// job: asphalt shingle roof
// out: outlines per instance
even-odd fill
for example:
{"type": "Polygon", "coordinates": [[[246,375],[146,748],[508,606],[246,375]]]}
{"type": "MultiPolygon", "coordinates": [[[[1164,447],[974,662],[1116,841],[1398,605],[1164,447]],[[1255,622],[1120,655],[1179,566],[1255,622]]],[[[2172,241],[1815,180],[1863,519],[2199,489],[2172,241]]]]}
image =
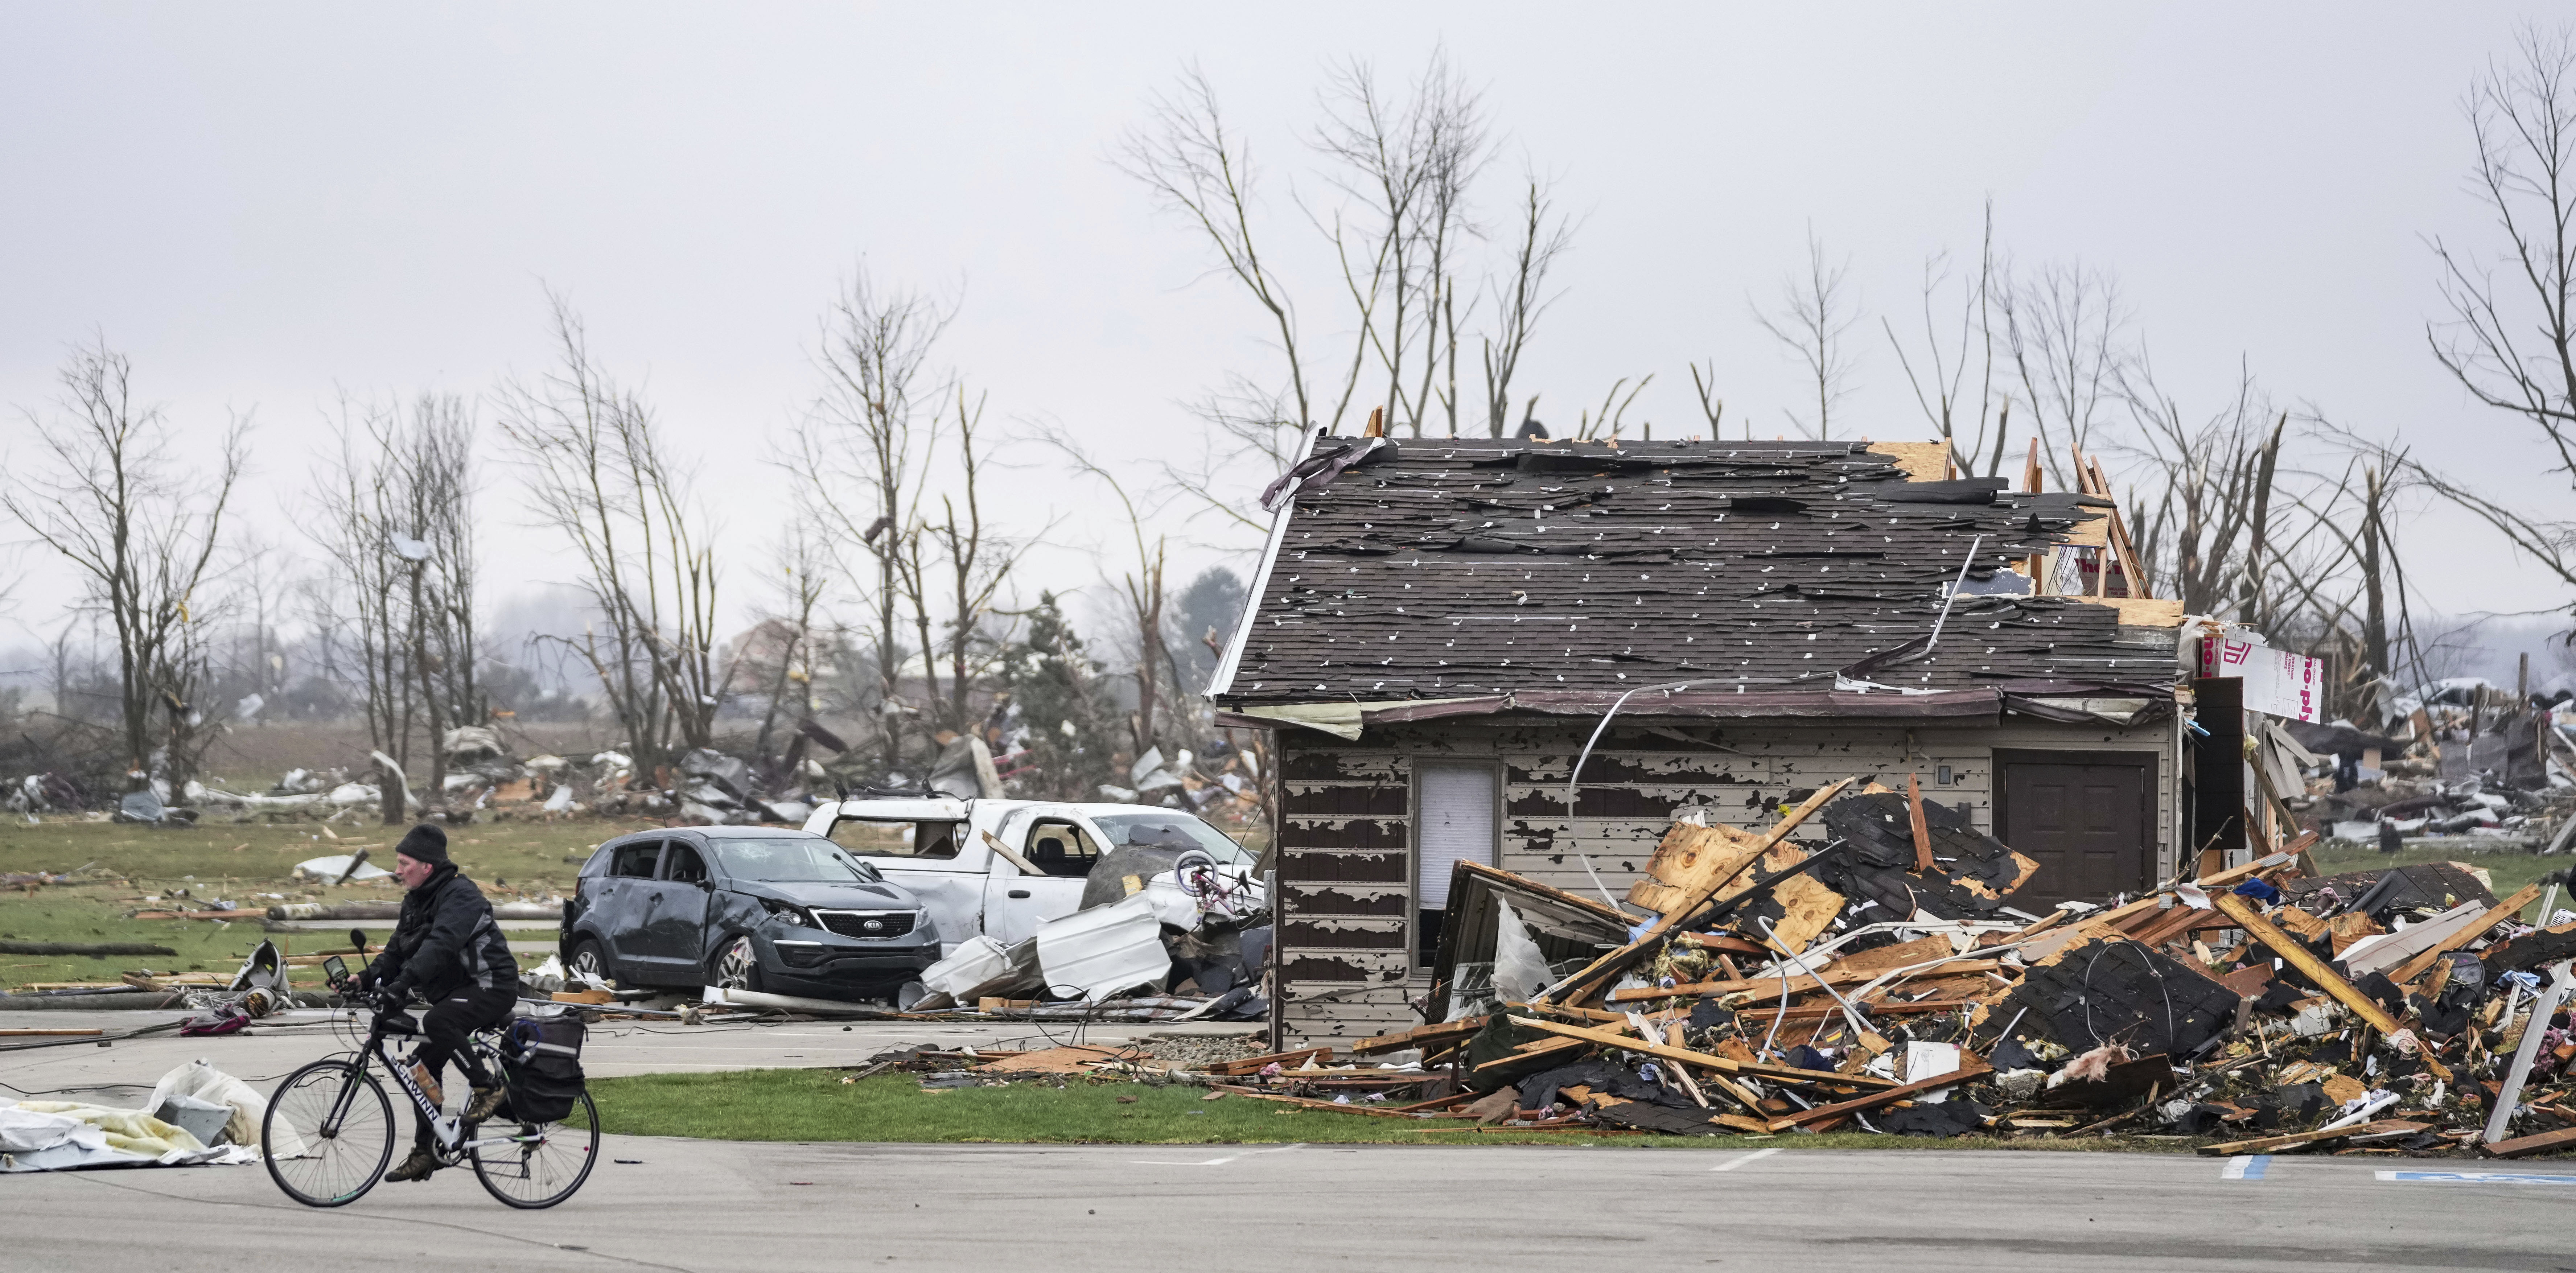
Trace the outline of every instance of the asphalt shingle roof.
{"type": "MultiPolygon", "coordinates": [[[[2071,494],[1997,491],[2000,481],[1908,482],[1893,458],[1855,442],[1658,442],[1599,444],[1425,438],[1299,493],[1225,701],[1239,704],[1453,697],[1536,690],[1615,691],[1688,679],[1696,690],[1766,692],[1831,689],[1837,670],[1930,632],[1974,539],[1983,534],[1970,572],[1979,578],[2058,541],[2102,502],[2071,494]]],[[[2171,680],[2173,663],[2116,643],[2118,611],[2060,598],[1962,595],[1932,655],[1875,674],[1880,683],[1936,690],[1973,689],[2021,679],[2171,680]]],[[[1354,440],[1320,438],[1317,453],[1354,440]]]]}

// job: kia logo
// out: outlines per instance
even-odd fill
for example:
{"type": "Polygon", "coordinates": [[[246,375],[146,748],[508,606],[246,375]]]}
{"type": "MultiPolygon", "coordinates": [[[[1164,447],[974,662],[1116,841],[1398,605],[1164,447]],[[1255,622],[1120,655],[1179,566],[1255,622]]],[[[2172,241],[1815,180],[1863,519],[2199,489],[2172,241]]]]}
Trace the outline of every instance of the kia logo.
{"type": "Polygon", "coordinates": [[[862,926],[863,930],[869,932],[877,932],[883,929],[882,921],[870,919],[864,922],[862,926]]]}

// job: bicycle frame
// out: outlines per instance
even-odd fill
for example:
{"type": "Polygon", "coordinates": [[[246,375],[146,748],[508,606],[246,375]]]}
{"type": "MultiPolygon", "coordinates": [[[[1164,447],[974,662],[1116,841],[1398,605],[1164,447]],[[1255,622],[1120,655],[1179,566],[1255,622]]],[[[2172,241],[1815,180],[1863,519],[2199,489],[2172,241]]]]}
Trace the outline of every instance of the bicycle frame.
{"type": "MultiPolygon", "coordinates": [[[[447,1115],[431,1100],[411,1072],[411,1066],[400,1063],[388,1045],[387,1013],[376,1012],[368,1034],[358,1053],[358,1074],[362,1076],[371,1063],[381,1063],[432,1128],[440,1152],[453,1159],[473,1150],[519,1144],[542,1143],[544,1133],[506,1135],[464,1140],[461,1118],[447,1115]]],[[[343,1089],[319,1130],[325,1138],[336,1136],[360,1088],[354,1078],[343,1089]]],[[[500,1058],[478,1037],[469,1037],[466,1044],[496,1063],[500,1058]]]]}

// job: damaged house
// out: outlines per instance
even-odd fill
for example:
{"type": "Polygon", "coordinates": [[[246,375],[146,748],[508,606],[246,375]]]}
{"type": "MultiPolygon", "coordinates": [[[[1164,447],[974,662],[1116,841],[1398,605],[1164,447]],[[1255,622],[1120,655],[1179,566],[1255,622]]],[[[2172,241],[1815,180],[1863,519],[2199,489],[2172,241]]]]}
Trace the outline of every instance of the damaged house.
{"type": "MultiPolygon", "coordinates": [[[[1922,791],[1940,844],[1998,837],[2037,866],[2010,902],[2017,913],[2146,889],[2175,874],[2188,846],[2212,842],[2195,821],[2233,822],[2245,799],[2233,775],[2193,806],[2188,689],[2178,690],[2181,604],[2124,595],[2139,573],[2111,501],[2100,493],[2013,491],[2003,479],[1951,480],[1943,445],[1846,442],[1407,440],[1319,436],[1267,497],[1276,517],[1250,603],[1211,686],[1224,725],[1274,730],[1283,792],[1277,838],[1277,1012],[1283,1047],[1340,1043],[1403,1029],[1451,998],[1434,980],[1453,885],[1490,866],[1556,889],[1561,923],[1527,916],[1552,961],[1580,954],[1578,904],[1613,916],[1676,818],[1753,830],[1842,776],[1922,791]]],[[[1870,921],[1934,901],[1852,880],[1870,921]]],[[[1808,849],[1843,832],[1814,819],[1797,832],[1808,849]]],[[[2240,745],[2232,728],[2199,747],[2240,745]]]]}

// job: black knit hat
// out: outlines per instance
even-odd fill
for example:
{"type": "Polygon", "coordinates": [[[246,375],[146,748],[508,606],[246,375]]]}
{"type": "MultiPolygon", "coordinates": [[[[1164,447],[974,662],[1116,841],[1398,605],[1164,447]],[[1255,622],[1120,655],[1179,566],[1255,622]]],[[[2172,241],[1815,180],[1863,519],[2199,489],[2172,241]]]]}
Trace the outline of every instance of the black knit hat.
{"type": "Polygon", "coordinates": [[[447,836],[440,827],[424,822],[410,829],[396,846],[396,853],[428,864],[445,866],[449,861],[447,836]]]}

